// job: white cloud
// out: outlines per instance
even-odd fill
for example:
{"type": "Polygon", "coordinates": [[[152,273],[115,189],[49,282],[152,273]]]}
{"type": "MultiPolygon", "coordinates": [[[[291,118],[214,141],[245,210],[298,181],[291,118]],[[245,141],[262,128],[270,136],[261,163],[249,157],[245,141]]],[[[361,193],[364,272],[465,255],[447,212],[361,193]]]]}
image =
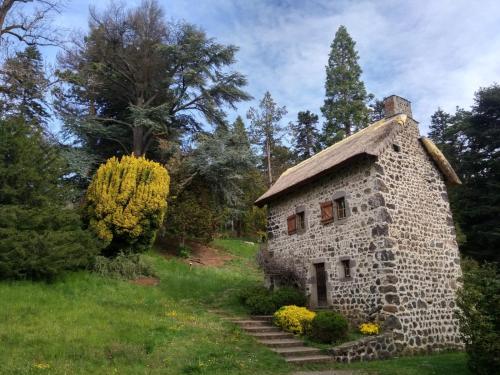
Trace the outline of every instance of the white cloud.
{"type": "MultiPolygon", "coordinates": [[[[236,68],[248,76],[249,83],[248,90],[256,100],[239,105],[238,112],[243,116],[250,105],[256,105],[266,90],[270,90],[277,102],[288,107],[289,114],[286,120],[294,120],[298,111],[308,109],[318,113],[324,96],[325,65],[327,61],[331,42],[339,25],[344,24],[356,42],[367,90],[380,98],[395,93],[412,100],[414,117],[421,122],[421,131],[426,132],[431,115],[438,106],[452,112],[456,105],[469,108],[475,90],[500,79],[500,2],[493,0],[474,2],[462,0],[424,0],[404,2],[394,0],[380,1],[337,1],[325,0],[303,1],[283,0],[277,1],[253,0],[208,0],[192,2],[185,0],[161,0],[167,17],[185,20],[201,26],[207,33],[222,42],[240,46],[236,68]]],[[[89,2],[77,0],[61,18],[63,25],[85,27],[89,2]]]]}

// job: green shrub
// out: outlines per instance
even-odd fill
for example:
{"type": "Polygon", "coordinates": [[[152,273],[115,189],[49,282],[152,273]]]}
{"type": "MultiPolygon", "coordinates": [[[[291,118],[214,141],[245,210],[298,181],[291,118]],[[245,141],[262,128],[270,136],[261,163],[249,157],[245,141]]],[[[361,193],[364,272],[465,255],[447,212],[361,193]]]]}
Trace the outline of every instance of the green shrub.
{"type": "Polygon", "coordinates": [[[318,312],[312,321],[308,334],[314,341],[318,341],[322,343],[326,343],[330,344],[346,337],[348,330],[348,322],[344,316],[336,312],[330,311],[325,311],[323,312],[318,312]]]}
{"type": "Polygon", "coordinates": [[[500,368],[500,281],[500,276],[498,265],[490,264],[479,265],[472,261],[465,261],[463,265],[463,287],[458,291],[457,304],[460,309],[457,313],[462,340],[464,341],[468,357],[468,364],[473,373],[481,375],[492,374],[500,368]]]}
{"type": "Polygon", "coordinates": [[[305,306],[307,301],[307,300],[303,292],[295,288],[288,287],[284,287],[279,289],[272,293],[272,299],[277,309],[283,306],[291,305],[300,306],[305,306]]]}
{"type": "Polygon", "coordinates": [[[75,211],[58,207],[28,208],[12,205],[0,206],[0,278],[13,279],[20,279],[49,280],[66,271],[89,267],[95,256],[100,252],[102,245],[90,232],[82,229],[82,224],[79,216],[75,211]]]}
{"type": "Polygon", "coordinates": [[[180,245],[178,251],[178,256],[184,258],[189,258],[191,255],[191,249],[189,246],[185,245],[184,246],[180,245]]]}
{"type": "Polygon", "coordinates": [[[239,297],[240,302],[244,304],[251,314],[257,314],[255,315],[266,314],[271,314],[276,310],[276,306],[272,298],[272,293],[266,288],[262,286],[247,289],[240,292],[239,297]]]}
{"type": "Polygon", "coordinates": [[[263,286],[252,288],[250,288],[240,292],[239,297],[240,302],[246,306],[251,314],[272,314],[281,307],[287,305],[291,305],[304,306],[306,303],[306,298],[302,292],[297,289],[285,287],[275,291],[271,291],[263,286]]]}
{"type": "Polygon", "coordinates": [[[274,313],[273,322],[284,330],[296,334],[303,334],[310,330],[311,322],[315,318],[316,312],[311,311],[304,307],[300,307],[293,305],[289,306],[284,306],[274,313]]]}
{"type": "Polygon", "coordinates": [[[98,256],[95,258],[94,271],[102,276],[129,280],[144,276],[155,276],[153,268],[143,255],[137,254],[126,254],[122,252],[113,258],[110,258],[102,256],[98,256]]]}

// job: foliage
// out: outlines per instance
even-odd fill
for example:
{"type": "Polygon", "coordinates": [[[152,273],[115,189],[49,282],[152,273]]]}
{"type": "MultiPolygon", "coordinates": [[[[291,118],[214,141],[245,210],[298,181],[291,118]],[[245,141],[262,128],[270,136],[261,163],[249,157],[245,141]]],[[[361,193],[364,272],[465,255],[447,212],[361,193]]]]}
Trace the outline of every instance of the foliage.
{"type": "Polygon", "coordinates": [[[457,311],[462,339],[465,343],[468,356],[468,366],[474,374],[491,374],[500,368],[500,317],[499,313],[500,309],[500,273],[497,265],[487,263],[480,266],[473,261],[463,262],[463,287],[458,291],[457,306],[461,309],[457,311]]]}
{"type": "MultiPolygon", "coordinates": [[[[162,230],[162,235],[168,238],[176,238],[182,246],[185,244],[186,239],[196,239],[206,243],[210,241],[214,236],[219,224],[219,209],[216,205],[210,186],[204,184],[200,178],[195,178],[190,184],[188,189],[171,196],[169,200],[169,209],[166,216],[162,230]]],[[[176,185],[174,182],[173,186],[175,189],[176,185]]]]}
{"type": "Polygon", "coordinates": [[[156,233],[163,221],[167,205],[170,178],[166,169],[156,162],[150,161],[142,157],[125,156],[118,160],[115,156],[99,167],[87,191],[84,209],[84,216],[90,227],[107,246],[105,253],[109,255],[115,255],[120,251],[143,252],[150,248],[155,238],[156,233]]]}
{"type": "Polygon", "coordinates": [[[326,120],[322,134],[324,145],[328,146],[350,135],[360,129],[368,125],[370,112],[367,106],[367,101],[372,97],[367,95],[363,81],[360,79],[362,71],[358,63],[358,54],[355,49],[355,43],[349,35],[345,26],[340,26],[331,45],[331,51],[326,69],[325,100],[321,110],[326,120]]]}
{"type": "Polygon", "coordinates": [[[497,83],[488,87],[479,89],[475,95],[475,102],[470,112],[459,108],[453,116],[438,109],[433,116],[429,135],[450,162],[461,179],[463,184],[450,189],[450,201],[459,233],[464,233],[461,237],[461,252],[478,260],[500,261],[498,250],[500,243],[500,210],[500,196],[497,192],[500,185],[500,167],[499,161],[500,139],[500,87],[497,83]]]}
{"type": "Polygon", "coordinates": [[[17,52],[14,56],[7,59],[0,70],[0,116],[21,117],[32,126],[42,128],[49,116],[48,112],[46,96],[49,82],[45,75],[42,58],[38,49],[34,46],[30,46],[21,52],[17,52]]]}
{"type": "Polygon", "coordinates": [[[290,127],[292,131],[294,147],[294,152],[298,161],[301,161],[307,159],[317,152],[320,148],[320,135],[317,129],[318,119],[317,115],[308,111],[300,111],[298,114],[296,123],[290,123],[290,127]]]}
{"type": "Polygon", "coordinates": [[[100,243],[94,238],[90,232],[83,230],[79,215],[74,210],[53,206],[47,206],[40,208],[30,208],[13,205],[0,205],[0,279],[20,279],[51,280],[65,271],[86,268],[101,249],[100,243]]]}
{"type": "Polygon", "coordinates": [[[65,172],[65,166],[56,149],[46,140],[38,127],[34,127],[19,118],[0,121],[0,154],[4,157],[0,159],[0,215],[0,278],[18,278],[51,279],[65,271],[86,267],[100,250],[101,246],[90,233],[82,229],[82,224],[77,213],[69,207],[63,207],[61,203],[65,196],[63,176],[65,172]]]}
{"type": "Polygon", "coordinates": [[[66,172],[66,166],[53,144],[45,138],[40,128],[33,128],[20,117],[6,119],[0,121],[0,154],[2,158],[0,162],[0,204],[26,205],[32,207],[38,207],[48,204],[53,201],[62,201],[64,194],[64,181],[62,177],[66,172]]]}
{"type": "Polygon", "coordinates": [[[272,158],[277,148],[280,144],[284,129],[280,124],[281,119],[287,112],[286,107],[279,107],[272,97],[269,91],[267,91],[259,103],[259,109],[252,107],[247,111],[247,118],[251,121],[250,130],[250,136],[251,142],[261,148],[265,162],[262,169],[267,173],[267,181],[269,186],[273,183],[275,175],[272,169],[272,158]]]}
{"type": "Polygon", "coordinates": [[[272,300],[277,308],[288,305],[305,306],[307,302],[307,298],[301,290],[295,288],[289,287],[282,287],[272,292],[272,300]]]}
{"type": "Polygon", "coordinates": [[[162,10],[156,1],[143,1],[135,8],[127,10],[122,6],[112,4],[101,13],[91,10],[88,34],[74,43],[74,47],[61,56],[57,74],[62,84],[54,91],[58,99],[57,108],[65,120],[65,129],[79,139],[87,149],[92,149],[104,158],[133,152],[137,156],[147,154],[155,159],[183,138],[201,130],[203,119],[210,124],[222,124],[225,120],[225,106],[233,107],[240,101],[249,99],[249,95],[241,89],[247,84],[243,75],[230,69],[234,62],[238,47],[218,43],[195,26],[184,22],[166,21],[162,10]]]}
{"type": "Polygon", "coordinates": [[[367,335],[375,335],[379,334],[380,330],[380,326],[378,324],[369,322],[367,323],[363,323],[359,325],[359,330],[362,334],[367,335]]]}
{"type": "Polygon", "coordinates": [[[115,257],[111,258],[100,256],[95,256],[93,271],[100,275],[107,277],[132,280],[142,276],[155,276],[153,267],[150,261],[142,254],[128,254],[121,252],[115,257]]]}
{"type": "Polygon", "coordinates": [[[178,251],[178,255],[182,258],[189,258],[191,254],[192,250],[190,246],[186,245],[180,245],[178,251]]]}
{"type": "Polygon", "coordinates": [[[339,313],[331,311],[325,311],[321,312],[318,312],[311,323],[311,328],[308,335],[314,340],[324,343],[333,343],[346,337],[348,330],[348,322],[344,316],[339,313]]]}
{"type": "Polygon", "coordinates": [[[296,334],[303,334],[309,331],[311,327],[311,323],[314,319],[316,315],[316,312],[311,311],[304,307],[300,307],[293,305],[284,306],[274,313],[273,318],[273,322],[284,330],[296,334]]]}
{"type": "Polygon", "coordinates": [[[306,298],[300,290],[294,288],[286,287],[272,291],[262,286],[259,286],[241,291],[238,296],[240,302],[248,309],[251,314],[269,314],[273,313],[282,306],[291,305],[305,306],[306,302],[306,298]]]}

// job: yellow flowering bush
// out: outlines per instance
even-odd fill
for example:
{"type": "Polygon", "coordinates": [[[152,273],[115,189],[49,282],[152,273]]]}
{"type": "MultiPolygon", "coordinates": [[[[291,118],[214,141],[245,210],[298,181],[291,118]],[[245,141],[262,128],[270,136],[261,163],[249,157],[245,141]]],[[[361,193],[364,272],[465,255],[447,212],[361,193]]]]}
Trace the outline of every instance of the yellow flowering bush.
{"type": "Polygon", "coordinates": [[[274,323],[278,326],[287,331],[291,332],[295,334],[303,334],[309,330],[311,323],[317,313],[311,311],[304,307],[299,307],[295,305],[290,305],[288,306],[284,306],[274,313],[274,323]]]}
{"type": "Polygon", "coordinates": [[[143,157],[123,156],[120,160],[115,157],[110,158],[106,163],[100,166],[87,190],[84,214],[89,226],[107,246],[107,254],[112,255],[122,250],[137,252],[145,251],[152,245],[157,231],[163,221],[167,206],[170,178],[166,169],[158,163],[148,160],[143,157]]]}
{"type": "Polygon", "coordinates": [[[363,323],[359,325],[359,329],[362,334],[367,335],[376,335],[380,333],[380,327],[378,324],[374,323],[363,323]]]}

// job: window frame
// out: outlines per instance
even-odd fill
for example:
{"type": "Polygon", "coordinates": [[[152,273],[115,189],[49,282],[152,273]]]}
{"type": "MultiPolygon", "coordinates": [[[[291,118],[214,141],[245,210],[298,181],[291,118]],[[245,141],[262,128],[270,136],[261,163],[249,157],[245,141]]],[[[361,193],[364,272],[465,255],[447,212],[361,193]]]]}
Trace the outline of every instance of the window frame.
{"type": "Polygon", "coordinates": [[[347,218],[348,217],[347,210],[347,205],[345,196],[342,196],[335,199],[334,198],[335,207],[335,211],[337,218],[337,220],[343,220],[347,218]],[[342,215],[339,214],[342,212],[342,215]],[[343,204],[338,204],[341,203],[343,204]]]}

